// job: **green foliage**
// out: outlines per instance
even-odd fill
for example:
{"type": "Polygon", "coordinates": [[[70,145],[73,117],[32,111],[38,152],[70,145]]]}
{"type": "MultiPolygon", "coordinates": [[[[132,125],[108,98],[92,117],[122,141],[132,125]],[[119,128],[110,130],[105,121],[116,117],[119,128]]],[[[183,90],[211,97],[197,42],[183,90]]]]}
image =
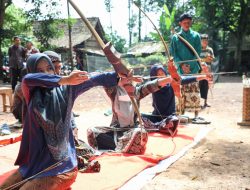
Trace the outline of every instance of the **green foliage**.
{"type": "Polygon", "coordinates": [[[207,31],[207,30],[211,33],[216,27],[217,31],[219,30],[230,31],[231,33],[235,33],[240,30],[238,29],[244,30],[247,25],[249,26],[248,22],[244,21],[248,19],[247,14],[247,10],[249,11],[250,2],[244,4],[243,1],[238,0],[234,1],[220,0],[216,1],[214,0],[210,1],[202,0],[192,0],[192,2],[196,8],[196,17],[200,19],[197,20],[201,23],[202,27],[200,27],[202,31],[207,31]]]}
{"type": "Polygon", "coordinates": [[[172,24],[171,20],[171,16],[167,6],[164,4],[163,8],[165,12],[165,25],[167,30],[169,30],[172,24]]]}
{"type": "MultiPolygon", "coordinates": [[[[233,1],[223,0],[212,0],[208,1],[204,0],[192,0],[192,2],[196,8],[196,15],[197,19],[200,23],[201,27],[199,29],[197,26],[198,31],[202,33],[204,32],[208,33],[213,40],[217,42],[217,44],[213,44],[217,46],[219,41],[224,51],[229,43],[230,43],[231,38],[233,35],[235,40],[233,45],[235,48],[235,55],[236,61],[235,65],[240,65],[241,61],[241,53],[242,43],[245,36],[250,33],[250,26],[249,22],[250,16],[249,11],[250,13],[250,1],[238,0],[233,1]]],[[[224,53],[221,57],[225,57],[224,53]]]]}
{"type": "Polygon", "coordinates": [[[110,13],[112,8],[113,8],[112,3],[111,5],[111,0],[104,0],[104,4],[105,4],[106,11],[110,13]]]}
{"type": "Polygon", "coordinates": [[[146,3],[145,7],[147,8],[147,11],[152,11],[157,12],[162,9],[163,6],[166,5],[168,6],[169,12],[172,12],[174,8],[178,3],[178,0],[177,1],[175,0],[147,0],[146,3]]]}
{"type": "Polygon", "coordinates": [[[160,37],[157,32],[150,32],[149,34],[153,41],[159,41],[160,39],[160,37]]]}
{"type": "Polygon", "coordinates": [[[126,40],[117,34],[117,31],[114,32],[109,34],[104,37],[109,41],[111,41],[113,45],[116,50],[117,51],[121,53],[123,53],[127,51],[127,48],[125,47],[126,43],[126,40]]]}
{"type": "Polygon", "coordinates": [[[77,19],[73,18],[67,18],[69,19],[61,20],[59,21],[61,22],[58,21],[59,26],[60,24],[61,23],[68,23],[70,26],[71,28],[77,21],[77,19]]]}
{"type": "Polygon", "coordinates": [[[130,58],[125,58],[127,59],[130,61],[126,61],[131,65],[129,66],[146,66],[156,64],[162,64],[166,61],[166,57],[159,53],[158,54],[148,55],[150,56],[143,57],[140,55],[136,56],[138,57],[130,58]]]}
{"type": "Polygon", "coordinates": [[[166,57],[159,53],[159,54],[150,55],[145,57],[141,57],[141,55],[136,56],[138,57],[134,57],[124,58],[123,60],[125,64],[126,64],[128,68],[133,68],[134,72],[134,74],[139,75],[149,75],[149,73],[151,65],[158,64],[162,64],[166,62],[166,57]]]}
{"type": "MultiPolygon", "coordinates": [[[[36,27],[34,30],[34,34],[40,43],[40,47],[38,47],[42,50],[49,49],[53,48],[53,44],[49,44],[49,40],[55,38],[62,36],[64,31],[60,28],[60,24],[66,20],[57,19],[59,18],[61,13],[59,7],[59,0],[25,0],[26,2],[30,2],[32,3],[34,8],[30,10],[26,11],[26,13],[28,17],[30,22],[33,23],[35,22],[36,27]]],[[[74,20],[70,20],[70,24],[73,24],[74,20]]]]}
{"type": "Polygon", "coordinates": [[[166,61],[166,57],[161,54],[153,54],[155,55],[151,55],[144,58],[141,58],[142,63],[145,63],[146,65],[150,65],[158,63],[162,63],[162,64],[166,61]]]}
{"type": "MultiPolygon", "coordinates": [[[[163,11],[160,17],[160,23],[159,21],[161,35],[162,35],[165,41],[170,41],[171,32],[170,29],[171,28],[174,21],[174,18],[176,10],[173,6],[172,11],[170,14],[168,7],[164,4],[163,7],[163,11]]],[[[160,38],[158,34],[156,33],[150,33],[152,38],[155,40],[160,40],[160,38]]]]}
{"type": "Polygon", "coordinates": [[[172,9],[170,17],[171,24],[172,26],[175,20],[176,9],[174,6],[173,9],[172,9]]]}
{"type": "Polygon", "coordinates": [[[33,7],[33,8],[27,11],[26,12],[26,13],[31,21],[38,20],[47,20],[53,18],[55,19],[59,17],[61,13],[60,8],[60,3],[59,5],[60,0],[25,0],[25,2],[29,2],[32,3],[33,7]]]}
{"type": "Polygon", "coordinates": [[[27,18],[24,13],[21,9],[17,8],[12,4],[13,5],[8,6],[8,7],[5,12],[5,18],[3,28],[1,35],[1,39],[2,45],[1,43],[2,50],[3,52],[7,52],[8,48],[12,43],[12,40],[13,36],[17,36],[16,35],[20,37],[22,41],[22,45],[24,45],[27,38],[28,39],[32,34],[32,29],[31,25],[27,23],[27,18]]]}
{"type": "Polygon", "coordinates": [[[61,23],[61,21],[60,20],[48,19],[50,20],[39,21],[38,23],[38,27],[35,31],[34,29],[34,34],[35,36],[41,44],[40,49],[43,50],[49,49],[53,49],[53,44],[50,44],[49,41],[51,39],[58,38],[63,35],[63,30],[59,30],[58,27],[59,27],[59,23],[61,23]]]}
{"type": "Polygon", "coordinates": [[[137,18],[135,14],[133,14],[129,20],[128,27],[129,31],[133,32],[132,31],[134,27],[135,29],[137,18]]]}

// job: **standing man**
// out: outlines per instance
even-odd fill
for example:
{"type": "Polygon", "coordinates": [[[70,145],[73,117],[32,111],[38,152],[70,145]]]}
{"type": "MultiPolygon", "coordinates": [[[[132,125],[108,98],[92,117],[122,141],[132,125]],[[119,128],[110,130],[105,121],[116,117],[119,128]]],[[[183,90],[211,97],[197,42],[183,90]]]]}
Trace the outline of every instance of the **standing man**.
{"type": "Polygon", "coordinates": [[[22,45],[21,47],[21,41],[19,37],[15,36],[13,39],[14,43],[11,47],[10,46],[8,52],[9,58],[9,62],[11,77],[11,82],[13,93],[18,80],[21,81],[21,70],[22,70],[24,66],[23,63],[25,59],[25,53],[26,55],[25,49],[22,45]]]}
{"type": "MultiPolygon", "coordinates": [[[[181,30],[178,34],[190,43],[194,48],[198,54],[199,56],[201,52],[201,41],[199,33],[194,31],[190,28],[192,24],[192,17],[189,13],[185,13],[180,16],[179,21],[179,25],[181,26],[181,30]]],[[[175,34],[172,38],[170,49],[171,54],[174,58],[174,62],[180,64],[177,64],[178,71],[179,71],[181,75],[183,72],[180,66],[181,61],[192,60],[197,59],[197,58],[190,48],[175,34]]],[[[200,69],[198,64],[197,61],[191,61],[186,63],[190,65],[190,70],[191,74],[194,74],[199,73],[199,69],[200,69]]]]}
{"type": "Polygon", "coordinates": [[[206,34],[202,34],[201,36],[201,40],[202,50],[200,56],[203,60],[204,61],[202,64],[202,69],[204,72],[204,73],[209,75],[209,80],[203,80],[199,81],[200,93],[202,99],[204,99],[204,103],[202,107],[203,109],[210,106],[207,102],[208,91],[209,87],[209,82],[210,81],[212,81],[212,76],[208,74],[211,72],[211,64],[214,59],[214,55],[213,50],[212,48],[208,46],[208,35],[206,34]]]}
{"type": "MultiPolygon", "coordinates": [[[[174,34],[172,38],[170,49],[171,54],[174,58],[174,62],[177,63],[178,72],[181,74],[196,74],[200,72],[200,67],[197,61],[186,61],[190,60],[198,59],[197,58],[192,50],[185,44],[181,38],[179,38],[177,34],[174,34]]],[[[194,117],[192,122],[198,124],[205,124],[209,123],[202,118],[198,116],[199,112],[201,108],[200,103],[200,97],[199,82],[194,83],[182,85],[181,92],[182,90],[182,99],[181,104],[179,101],[180,107],[184,108],[182,114],[186,111],[194,112],[194,117]]],[[[192,24],[192,17],[189,13],[185,13],[180,16],[179,21],[179,25],[181,26],[181,30],[178,34],[192,45],[196,51],[200,56],[201,50],[201,41],[200,36],[198,32],[194,31],[190,28],[192,24]]]]}

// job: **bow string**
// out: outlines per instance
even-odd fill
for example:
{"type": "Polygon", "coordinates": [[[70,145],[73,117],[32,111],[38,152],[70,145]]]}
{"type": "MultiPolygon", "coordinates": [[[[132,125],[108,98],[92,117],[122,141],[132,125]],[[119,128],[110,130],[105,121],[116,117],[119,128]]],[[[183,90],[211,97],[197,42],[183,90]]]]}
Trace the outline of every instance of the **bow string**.
{"type": "MultiPolygon", "coordinates": [[[[174,91],[176,97],[181,98],[180,85],[181,78],[177,71],[176,66],[175,68],[174,64],[168,64],[168,71],[171,76],[174,80],[171,83],[171,85],[174,91]]],[[[168,61],[172,62],[173,58],[171,57],[170,52],[166,43],[163,37],[160,32],[157,28],[156,26],[150,18],[146,13],[146,12],[142,10],[140,6],[135,2],[133,2],[136,6],[148,19],[151,23],[158,34],[160,38],[166,52],[168,59],[168,61]]]]}
{"type": "MultiPolygon", "coordinates": [[[[68,0],[71,5],[79,15],[90,31],[102,49],[107,57],[109,61],[113,66],[117,73],[118,70],[118,74],[128,75],[128,73],[130,73],[129,69],[128,69],[122,64],[120,58],[119,60],[119,56],[114,56],[113,55],[113,54],[117,55],[118,53],[112,46],[112,45],[110,42],[106,44],[103,41],[99,35],[91,24],[77,6],[72,0],[68,0]],[[112,55],[113,57],[110,58],[110,57],[106,55],[112,55]],[[121,68],[122,66],[122,70],[121,68]]],[[[139,120],[140,126],[142,128],[143,128],[143,124],[141,116],[139,110],[139,108],[131,92],[127,91],[126,87],[125,89],[130,96],[131,101],[139,120]]]]}

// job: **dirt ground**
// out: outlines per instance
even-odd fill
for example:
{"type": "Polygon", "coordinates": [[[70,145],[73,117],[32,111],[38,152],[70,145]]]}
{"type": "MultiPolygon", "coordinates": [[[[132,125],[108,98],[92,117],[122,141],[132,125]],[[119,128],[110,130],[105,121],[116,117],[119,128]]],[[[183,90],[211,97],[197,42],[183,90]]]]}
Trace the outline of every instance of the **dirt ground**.
{"type": "MultiPolygon", "coordinates": [[[[165,171],[159,174],[151,181],[146,184],[142,189],[145,190],[192,190],[196,189],[223,190],[245,190],[250,189],[250,127],[242,127],[236,124],[242,120],[242,92],[243,88],[241,82],[241,78],[233,76],[220,76],[219,83],[215,84],[211,94],[209,91],[209,102],[213,107],[207,108],[200,113],[200,115],[213,123],[205,127],[212,128],[211,132],[207,135],[205,139],[192,149],[184,156],[172,165],[165,171]]],[[[78,98],[73,109],[75,113],[81,115],[75,119],[79,129],[79,135],[81,139],[86,140],[86,135],[81,126],[108,126],[111,120],[111,116],[105,116],[104,113],[109,113],[111,105],[109,100],[102,88],[94,88],[85,93],[78,98]]],[[[2,113],[2,104],[0,99],[0,124],[5,123],[10,125],[16,122],[11,113],[2,113]]],[[[152,100],[151,95],[141,100],[141,112],[148,112],[152,110],[151,104],[152,100]]],[[[190,112],[185,114],[194,117],[190,112]]]]}
{"type": "Polygon", "coordinates": [[[212,107],[201,112],[201,116],[213,122],[207,126],[214,129],[207,135],[205,139],[183,157],[176,162],[165,171],[158,175],[150,182],[144,186],[143,190],[159,190],[163,189],[174,190],[190,190],[199,189],[220,190],[245,190],[250,189],[250,164],[249,160],[250,156],[250,127],[242,127],[236,124],[242,120],[242,91],[243,89],[240,77],[220,77],[219,83],[216,83],[212,90],[213,96],[209,92],[209,101],[212,107]]]}

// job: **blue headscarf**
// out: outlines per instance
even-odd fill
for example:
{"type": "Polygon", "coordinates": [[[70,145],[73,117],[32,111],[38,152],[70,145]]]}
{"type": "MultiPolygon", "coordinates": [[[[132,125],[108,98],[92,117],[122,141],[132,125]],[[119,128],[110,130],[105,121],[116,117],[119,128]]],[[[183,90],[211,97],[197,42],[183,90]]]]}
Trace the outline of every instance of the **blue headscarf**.
{"type": "MultiPolygon", "coordinates": [[[[153,105],[152,105],[154,108],[153,114],[156,115],[160,116],[164,118],[170,115],[175,114],[175,98],[173,89],[170,84],[167,84],[166,86],[157,91],[152,94],[153,100],[153,105]]],[[[159,70],[162,70],[167,76],[167,72],[162,65],[154,65],[151,67],[150,74],[151,80],[153,80],[156,78],[158,69],[159,70]]]]}
{"type": "Polygon", "coordinates": [[[157,71],[161,69],[167,76],[167,73],[163,66],[161,65],[156,64],[152,66],[150,72],[150,77],[152,77],[151,80],[153,80],[157,78],[157,71]]]}
{"type": "Polygon", "coordinates": [[[46,54],[40,53],[35,53],[37,54],[32,54],[28,57],[27,62],[27,66],[26,64],[27,70],[27,72],[30,73],[35,73],[38,71],[36,70],[40,59],[45,58],[48,62],[48,64],[52,67],[54,72],[55,72],[54,66],[51,61],[51,60],[46,54]]]}

